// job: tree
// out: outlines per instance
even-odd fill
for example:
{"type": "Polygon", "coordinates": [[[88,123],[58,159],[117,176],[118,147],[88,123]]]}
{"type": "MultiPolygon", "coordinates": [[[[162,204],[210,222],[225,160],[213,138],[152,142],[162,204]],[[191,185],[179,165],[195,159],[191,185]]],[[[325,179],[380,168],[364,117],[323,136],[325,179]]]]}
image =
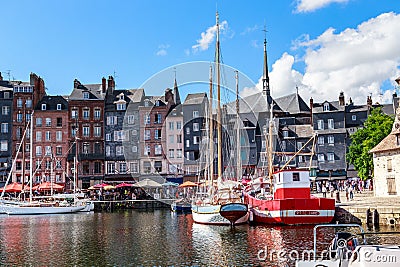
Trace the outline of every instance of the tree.
{"type": "Polygon", "coordinates": [[[385,138],[391,131],[394,119],[392,117],[383,113],[380,107],[372,109],[370,114],[364,124],[364,127],[356,131],[351,137],[351,144],[349,147],[349,151],[347,154],[347,161],[352,164],[353,164],[358,173],[359,177],[364,180],[368,178],[369,174],[373,172],[373,158],[369,151],[385,138]]]}

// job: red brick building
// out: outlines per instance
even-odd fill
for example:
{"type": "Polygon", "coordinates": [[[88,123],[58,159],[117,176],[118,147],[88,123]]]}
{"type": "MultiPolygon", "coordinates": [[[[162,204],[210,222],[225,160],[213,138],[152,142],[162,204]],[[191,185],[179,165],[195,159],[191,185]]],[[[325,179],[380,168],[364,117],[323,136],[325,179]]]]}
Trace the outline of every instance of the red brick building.
{"type": "Polygon", "coordinates": [[[43,96],[36,106],[33,118],[34,125],[33,134],[33,144],[34,148],[33,153],[33,161],[35,165],[34,172],[34,181],[38,183],[46,181],[52,181],[56,183],[64,185],[66,181],[67,163],[67,157],[69,149],[68,136],[68,102],[63,96],[43,96]]]}
{"type": "Polygon", "coordinates": [[[14,168],[12,170],[12,182],[22,182],[26,183],[29,181],[30,165],[30,135],[29,131],[24,131],[29,128],[28,123],[30,120],[33,109],[42,98],[42,97],[46,95],[44,80],[35,74],[31,73],[29,82],[15,81],[11,81],[13,88],[13,103],[12,126],[12,157],[13,161],[17,157],[14,168]],[[17,156],[17,151],[20,146],[20,149],[17,156]]]}
{"type": "MultiPolygon", "coordinates": [[[[69,145],[71,149],[68,155],[68,171],[69,181],[73,181],[74,159],[77,156],[78,164],[78,188],[85,189],[93,185],[95,181],[104,179],[104,136],[103,132],[104,114],[104,108],[105,104],[104,99],[106,91],[106,80],[104,77],[101,84],[88,84],[84,85],[75,79],[74,84],[74,88],[68,100],[69,105],[68,110],[69,140],[69,145]]],[[[66,186],[72,189],[72,183],[71,186],[66,186]]]]}

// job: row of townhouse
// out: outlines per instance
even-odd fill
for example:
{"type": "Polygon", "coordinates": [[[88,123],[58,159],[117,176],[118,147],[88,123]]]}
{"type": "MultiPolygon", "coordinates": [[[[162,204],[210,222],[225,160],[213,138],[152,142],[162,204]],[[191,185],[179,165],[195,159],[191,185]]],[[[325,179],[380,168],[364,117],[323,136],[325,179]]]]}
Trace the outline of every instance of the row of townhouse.
{"type": "MultiPolygon", "coordinates": [[[[191,93],[181,102],[176,79],[172,90],[167,88],[162,96],[147,96],[144,89],[116,89],[113,77],[103,78],[100,84],[82,84],[76,79],[71,94],[66,96],[47,96],[43,79],[31,72],[29,82],[3,80],[0,73],[0,107],[1,111],[0,152],[0,178],[3,183],[11,172],[12,181],[27,182],[32,174],[34,183],[52,180],[70,187],[76,173],[80,188],[86,188],[100,181],[113,182],[132,181],[151,176],[171,180],[194,179],[203,172],[205,156],[216,159],[216,155],[210,155],[207,145],[208,132],[206,128],[206,120],[209,100],[206,93],[191,93]],[[29,124],[32,118],[33,133],[31,134],[29,124]]],[[[240,140],[236,140],[235,132],[238,126],[236,119],[236,103],[227,103],[222,109],[224,116],[224,164],[226,172],[230,175],[247,178],[265,174],[267,164],[266,137],[271,116],[275,125],[273,134],[278,137],[274,145],[274,167],[288,166],[302,168],[312,167],[316,179],[341,179],[357,176],[354,167],[346,163],[346,153],[351,140],[350,135],[363,125],[372,107],[381,106],[386,114],[394,114],[394,104],[382,105],[374,104],[369,96],[365,105],[356,105],[349,99],[346,104],[344,93],[340,92],[338,101],[326,101],[315,104],[311,98],[308,106],[297,92],[280,98],[272,99],[268,85],[268,72],[264,70],[264,92],[239,99],[240,140]],[[235,146],[238,142],[242,169],[240,174],[235,173],[236,167],[232,160],[238,152],[235,146]],[[302,153],[292,157],[302,147],[302,153]],[[315,136],[315,142],[308,141],[315,136]]],[[[393,104],[398,98],[395,94],[393,104]]]]}

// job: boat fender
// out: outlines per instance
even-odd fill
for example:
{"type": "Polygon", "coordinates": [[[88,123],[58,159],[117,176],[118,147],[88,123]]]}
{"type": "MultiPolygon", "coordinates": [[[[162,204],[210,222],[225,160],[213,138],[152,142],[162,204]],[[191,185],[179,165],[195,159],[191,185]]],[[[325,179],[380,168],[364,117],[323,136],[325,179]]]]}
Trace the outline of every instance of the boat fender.
{"type": "Polygon", "coordinates": [[[249,211],[249,221],[252,222],[253,222],[254,218],[253,217],[253,212],[251,211],[249,211]]]}

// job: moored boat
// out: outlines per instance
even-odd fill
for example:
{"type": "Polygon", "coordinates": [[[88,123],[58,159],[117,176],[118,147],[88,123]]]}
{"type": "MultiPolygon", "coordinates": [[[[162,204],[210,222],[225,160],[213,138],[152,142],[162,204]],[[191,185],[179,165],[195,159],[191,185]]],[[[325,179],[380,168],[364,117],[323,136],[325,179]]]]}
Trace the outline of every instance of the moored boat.
{"type": "Polygon", "coordinates": [[[175,212],[179,212],[190,213],[191,211],[192,206],[191,205],[191,201],[187,199],[183,198],[185,199],[179,199],[175,201],[171,204],[171,210],[175,212]]]}
{"type": "Polygon", "coordinates": [[[318,198],[310,195],[310,179],[308,170],[292,169],[285,169],[277,172],[273,174],[272,195],[268,192],[263,192],[257,193],[251,190],[251,183],[244,195],[245,201],[249,205],[250,213],[250,222],[257,224],[283,224],[287,225],[310,224],[319,224],[331,222],[334,216],[335,210],[335,200],[327,198],[318,198]]]}
{"type": "Polygon", "coordinates": [[[84,205],[80,206],[61,206],[57,203],[38,203],[32,203],[17,205],[13,205],[3,206],[4,212],[9,215],[30,215],[51,214],[55,214],[72,213],[80,211],[86,207],[84,205]]]}
{"type": "Polygon", "coordinates": [[[216,116],[217,144],[217,183],[214,185],[214,159],[213,106],[213,96],[212,69],[210,69],[210,88],[209,113],[206,122],[208,133],[207,137],[209,142],[207,152],[206,161],[208,176],[207,182],[203,187],[205,194],[199,193],[196,195],[192,204],[192,215],[195,223],[221,225],[231,225],[247,223],[248,217],[248,212],[243,213],[243,206],[248,206],[242,202],[241,193],[233,189],[236,184],[223,175],[223,155],[222,121],[221,98],[220,100],[221,91],[220,78],[221,80],[220,60],[219,21],[219,16],[217,11],[216,16],[216,52],[215,63],[217,82],[217,112],[216,116]],[[235,203],[240,203],[243,205],[230,205],[224,208],[222,206],[235,203]],[[242,216],[238,217],[240,213],[242,216]]]}
{"type": "Polygon", "coordinates": [[[231,224],[235,224],[240,218],[248,218],[248,207],[246,204],[242,203],[229,203],[221,205],[220,212],[221,216],[228,220],[231,224]]]}

